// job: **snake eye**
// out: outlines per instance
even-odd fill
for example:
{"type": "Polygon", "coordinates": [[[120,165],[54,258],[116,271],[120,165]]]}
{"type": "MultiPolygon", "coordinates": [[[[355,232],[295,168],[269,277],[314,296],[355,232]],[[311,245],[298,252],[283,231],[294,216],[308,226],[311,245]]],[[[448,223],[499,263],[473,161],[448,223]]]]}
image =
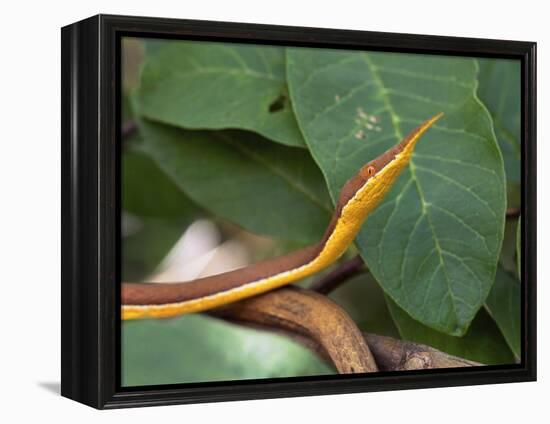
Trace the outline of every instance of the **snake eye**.
{"type": "Polygon", "coordinates": [[[375,168],[373,167],[375,166],[368,166],[366,172],[368,177],[372,177],[376,172],[375,168]]]}

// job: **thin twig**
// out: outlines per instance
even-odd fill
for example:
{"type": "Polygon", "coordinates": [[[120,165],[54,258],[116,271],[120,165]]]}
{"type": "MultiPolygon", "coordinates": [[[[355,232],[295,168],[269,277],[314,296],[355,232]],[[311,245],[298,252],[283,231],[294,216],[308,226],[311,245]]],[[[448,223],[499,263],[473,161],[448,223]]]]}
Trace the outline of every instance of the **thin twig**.
{"type": "Polygon", "coordinates": [[[133,120],[126,120],[122,125],[121,131],[121,135],[123,139],[129,137],[135,133],[137,129],[137,123],[133,120]]]}
{"type": "Polygon", "coordinates": [[[506,218],[511,219],[515,219],[519,218],[520,214],[521,213],[520,208],[508,208],[506,211],[506,218]]]}
{"type": "Polygon", "coordinates": [[[365,269],[363,260],[358,254],[356,257],[341,264],[334,270],[312,284],[309,289],[318,293],[327,294],[333,291],[350,278],[358,274],[365,269]]]}

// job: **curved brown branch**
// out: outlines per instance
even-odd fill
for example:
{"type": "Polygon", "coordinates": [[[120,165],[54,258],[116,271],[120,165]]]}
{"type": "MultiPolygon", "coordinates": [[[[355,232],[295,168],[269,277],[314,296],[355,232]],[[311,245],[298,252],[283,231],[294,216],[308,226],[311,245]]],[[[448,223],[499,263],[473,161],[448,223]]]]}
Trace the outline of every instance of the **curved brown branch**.
{"type": "Polygon", "coordinates": [[[479,366],[484,365],[479,363],[454,356],[425,345],[395,339],[390,337],[367,333],[363,334],[373,354],[380,370],[387,371],[412,370],[442,368],[452,368],[474,366],[479,366]]]}
{"type": "Polygon", "coordinates": [[[363,373],[377,371],[377,366],[367,344],[360,331],[347,313],[331,300],[319,294],[294,287],[286,287],[216,309],[210,314],[235,321],[245,322],[291,332],[299,337],[308,339],[332,362],[339,373],[363,373]]]}
{"type": "Polygon", "coordinates": [[[452,368],[483,365],[476,362],[453,356],[428,346],[369,333],[360,333],[353,321],[338,305],[328,298],[311,291],[292,287],[287,287],[217,309],[210,314],[224,319],[250,326],[281,332],[309,348],[325,359],[333,363],[340,373],[360,373],[376,371],[378,367],[382,371],[414,370],[438,368],[452,368]]]}
{"type": "Polygon", "coordinates": [[[350,260],[342,263],[334,270],[318,280],[317,280],[308,288],[311,290],[323,294],[328,294],[337,288],[347,280],[363,271],[365,268],[365,264],[361,257],[358,255],[350,260]]]}

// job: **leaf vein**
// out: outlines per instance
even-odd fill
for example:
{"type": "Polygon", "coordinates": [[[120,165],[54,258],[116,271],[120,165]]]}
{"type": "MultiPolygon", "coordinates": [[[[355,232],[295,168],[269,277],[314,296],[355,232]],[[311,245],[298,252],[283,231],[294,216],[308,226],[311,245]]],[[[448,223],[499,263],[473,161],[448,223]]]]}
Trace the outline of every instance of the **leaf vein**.
{"type": "Polygon", "coordinates": [[[426,172],[436,176],[444,180],[449,183],[454,185],[460,188],[464,191],[468,193],[486,207],[496,219],[497,217],[496,212],[492,209],[487,201],[482,198],[470,188],[457,181],[452,179],[445,175],[437,171],[415,164],[415,168],[416,168],[424,172],[426,172]]]}

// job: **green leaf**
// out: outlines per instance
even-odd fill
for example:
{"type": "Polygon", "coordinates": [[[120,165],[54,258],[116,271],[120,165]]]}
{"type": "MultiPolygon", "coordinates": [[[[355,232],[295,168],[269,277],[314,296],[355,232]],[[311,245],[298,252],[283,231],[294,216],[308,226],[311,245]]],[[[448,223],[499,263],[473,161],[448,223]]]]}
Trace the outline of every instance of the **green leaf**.
{"type": "Polygon", "coordinates": [[[128,149],[123,153],[122,172],[122,195],[123,209],[141,217],[150,217],[185,220],[188,222],[199,217],[204,214],[200,210],[156,164],[151,158],[137,149],[128,149]]]}
{"type": "Polygon", "coordinates": [[[150,119],[188,129],[244,129],[256,132],[274,141],[292,146],[305,146],[287,96],[284,48],[275,47],[189,41],[170,41],[149,55],[143,70],[139,95],[141,113],[150,119]]]}
{"type": "Polygon", "coordinates": [[[401,335],[404,340],[420,343],[430,346],[453,355],[482,363],[488,365],[511,364],[515,362],[512,354],[501,334],[490,316],[482,309],[477,314],[466,334],[461,337],[457,337],[438,332],[414,320],[388,297],[388,306],[401,335]]]}
{"type": "MultiPolygon", "coordinates": [[[[519,60],[490,59],[479,59],[480,68],[479,77],[479,87],[478,92],[480,99],[484,102],[492,116],[496,135],[503,155],[508,183],[514,185],[519,189],[520,178],[521,140],[520,134],[521,128],[520,122],[521,116],[521,64],[519,60]]],[[[509,206],[518,206],[510,204],[509,206]]]]}
{"type": "Polygon", "coordinates": [[[285,337],[266,332],[249,329],[201,315],[191,314],[176,319],[127,321],[122,324],[122,386],[153,385],[284,377],[307,376],[335,373],[327,365],[307,349],[285,337]]]}
{"type": "Polygon", "coordinates": [[[489,295],[486,301],[486,309],[493,318],[501,331],[506,341],[518,360],[521,355],[521,287],[519,282],[515,278],[499,267],[497,271],[495,282],[489,295]]]}
{"type": "MultiPolygon", "coordinates": [[[[149,157],[140,150],[143,140],[139,131],[134,131],[130,136],[123,139],[122,170],[122,219],[123,235],[121,253],[123,281],[140,281],[150,275],[177,241],[191,222],[204,214],[172,181],[149,157]],[[126,235],[125,227],[131,228],[126,235]]],[[[129,95],[123,95],[122,100],[122,116],[123,122],[136,119],[129,95]]]]}
{"type": "Polygon", "coordinates": [[[351,279],[328,295],[336,302],[345,309],[360,329],[372,333],[394,337],[398,337],[398,331],[394,324],[385,301],[384,294],[378,284],[370,274],[367,272],[351,279]]]}
{"type": "Polygon", "coordinates": [[[402,139],[412,128],[441,111],[446,115],[423,136],[417,147],[409,168],[404,171],[381,206],[370,217],[355,242],[371,271],[386,293],[412,316],[429,326],[449,334],[462,335],[484,302],[493,282],[502,239],[505,204],[504,176],[502,158],[494,137],[491,118],[476,97],[476,63],[472,59],[435,56],[297,49],[288,49],[287,73],[291,98],[300,127],[312,154],[325,176],[333,199],[337,199],[341,186],[363,165],[402,139]]]}
{"type": "Polygon", "coordinates": [[[318,241],[329,222],[331,211],[330,200],[322,176],[306,150],[270,143],[256,134],[245,132],[209,132],[187,131],[142,120],[141,125],[142,133],[145,140],[143,148],[191,199],[214,214],[239,225],[250,231],[283,239],[307,242],[318,241]]]}
{"type": "Polygon", "coordinates": [[[137,229],[123,239],[122,248],[122,258],[123,280],[128,281],[139,281],[151,274],[188,227],[193,221],[205,215],[204,211],[197,207],[149,157],[138,149],[142,141],[140,135],[136,134],[131,140],[132,147],[125,150],[122,156],[122,190],[123,220],[130,220],[137,229]]]}

